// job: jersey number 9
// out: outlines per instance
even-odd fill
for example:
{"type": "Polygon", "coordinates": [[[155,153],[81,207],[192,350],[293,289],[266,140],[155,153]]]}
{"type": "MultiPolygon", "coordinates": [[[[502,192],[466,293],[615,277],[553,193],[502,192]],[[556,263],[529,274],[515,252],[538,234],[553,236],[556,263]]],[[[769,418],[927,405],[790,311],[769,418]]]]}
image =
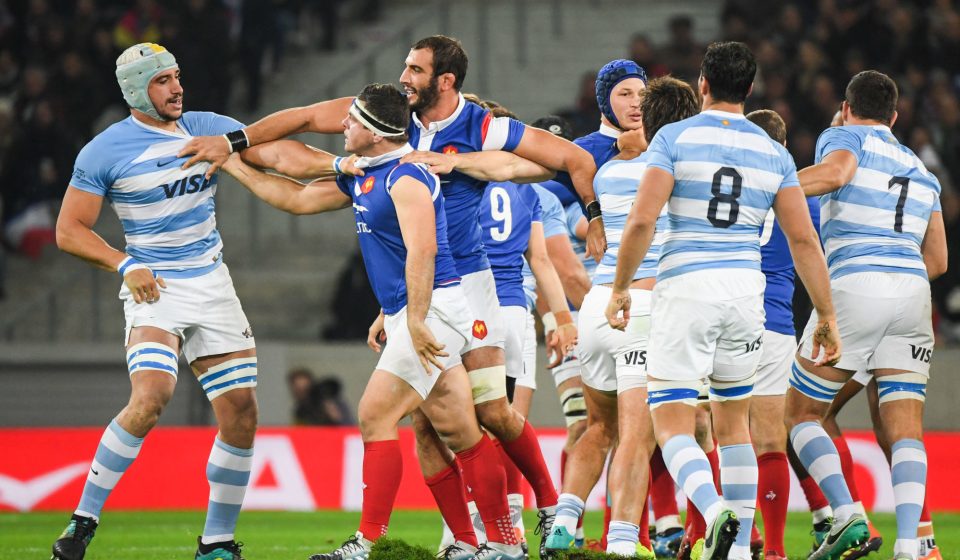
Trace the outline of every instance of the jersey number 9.
{"type": "Polygon", "coordinates": [[[494,227],[490,228],[491,237],[496,241],[500,242],[505,241],[509,238],[512,231],[512,225],[511,202],[508,193],[501,187],[493,187],[490,191],[490,199],[491,215],[494,220],[503,224],[499,227],[494,227]]]}

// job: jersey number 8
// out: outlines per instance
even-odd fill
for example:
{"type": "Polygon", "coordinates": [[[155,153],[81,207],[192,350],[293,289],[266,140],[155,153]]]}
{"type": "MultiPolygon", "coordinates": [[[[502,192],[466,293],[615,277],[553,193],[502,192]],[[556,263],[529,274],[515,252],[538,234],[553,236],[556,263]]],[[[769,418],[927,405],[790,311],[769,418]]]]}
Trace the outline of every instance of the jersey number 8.
{"type": "Polygon", "coordinates": [[[709,201],[707,217],[714,227],[727,228],[736,223],[739,215],[739,205],[738,200],[742,190],[742,177],[737,170],[731,167],[721,167],[713,176],[711,191],[714,196],[709,201]],[[720,203],[729,203],[729,213],[726,219],[717,218],[720,203]],[[722,189],[725,177],[730,180],[731,192],[726,194],[722,189]]]}

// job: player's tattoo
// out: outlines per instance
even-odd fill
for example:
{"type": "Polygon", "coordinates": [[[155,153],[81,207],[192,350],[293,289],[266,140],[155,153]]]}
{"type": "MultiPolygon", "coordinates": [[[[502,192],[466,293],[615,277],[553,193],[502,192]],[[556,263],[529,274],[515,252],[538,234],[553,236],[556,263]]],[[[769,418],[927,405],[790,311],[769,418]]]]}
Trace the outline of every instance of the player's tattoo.
{"type": "Polygon", "coordinates": [[[819,337],[823,338],[829,335],[831,330],[829,323],[824,323],[818,326],[815,334],[819,337]]]}

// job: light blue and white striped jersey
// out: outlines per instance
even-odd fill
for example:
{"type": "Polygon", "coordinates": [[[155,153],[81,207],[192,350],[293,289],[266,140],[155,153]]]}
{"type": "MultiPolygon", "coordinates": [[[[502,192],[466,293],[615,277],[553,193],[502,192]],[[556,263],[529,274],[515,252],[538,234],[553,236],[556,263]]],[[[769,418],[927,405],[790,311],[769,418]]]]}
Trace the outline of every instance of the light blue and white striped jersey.
{"type": "MultiPolygon", "coordinates": [[[[564,210],[562,205],[557,196],[539,184],[531,185],[539,197],[541,208],[541,216],[545,239],[559,235],[567,235],[564,210]]],[[[525,258],[522,271],[523,279],[523,287],[528,311],[532,311],[535,307],[536,301],[536,280],[525,258]]]]}
{"type": "Polygon", "coordinates": [[[887,126],[846,126],[829,128],[821,134],[817,144],[816,163],[821,162],[826,155],[838,150],[847,150],[857,158],[858,168],[851,182],[821,198],[821,234],[832,280],[851,273],[874,271],[913,274],[927,278],[921,250],[921,246],[932,211],[941,211],[940,198],[941,187],[937,179],[911,150],[898,142],[887,126]]]}
{"type": "Polygon", "coordinates": [[[707,110],[693,117],[667,125],[658,131],[646,153],[648,166],[665,170],[674,176],[675,182],[668,204],[668,223],[661,248],[658,281],[699,270],[740,268],[760,271],[759,232],[780,188],[799,187],[795,163],[784,147],[770,138],[764,131],[741,114],[707,110]]]}
{"type": "MultiPolygon", "coordinates": [[[[594,190],[600,203],[607,242],[607,249],[593,276],[593,285],[611,284],[614,280],[619,248],[626,221],[635,199],[639,184],[647,167],[645,153],[631,160],[611,160],[601,166],[594,177],[594,190]]],[[[634,280],[655,277],[657,273],[660,250],[667,223],[667,210],[665,205],[657,219],[655,235],[650,247],[633,277],[634,280]]]]}
{"type": "Polygon", "coordinates": [[[576,234],[576,228],[581,219],[586,218],[578,202],[567,206],[564,208],[567,233],[575,254],[579,257],[586,270],[588,277],[593,278],[597,267],[597,263],[593,257],[586,256],[586,241],[579,238],[576,234]]]}
{"type": "Polygon", "coordinates": [[[125,253],[169,278],[193,277],[208,273],[221,263],[222,241],[216,227],[214,196],[217,184],[217,174],[208,182],[204,176],[210,164],[203,161],[184,170],[180,167],[187,160],[176,155],[193,136],[215,136],[240,128],[242,124],[231,118],[208,112],[185,112],[179,120],[177,132],[169,132],[142,123],[131,116],[111,126],[91,140],[78,154],[70,184],[79,190],[106,197],[120,219],[126,238],[125,253]]]}

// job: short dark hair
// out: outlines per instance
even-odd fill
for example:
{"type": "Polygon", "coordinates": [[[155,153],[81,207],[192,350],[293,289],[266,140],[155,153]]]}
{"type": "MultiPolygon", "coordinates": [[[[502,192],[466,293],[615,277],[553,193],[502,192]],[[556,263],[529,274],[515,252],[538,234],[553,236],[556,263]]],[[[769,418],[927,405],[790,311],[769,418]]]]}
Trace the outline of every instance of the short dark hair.
{"type": "Polygon", "coordinates": [[[641,104],[642,121],[644,128],[644,135],[648,143],[652,140],[656,133],[665,125],[691,117],[699,113],[700,107],[699,96],[688,83],[670,76],[664,76],[650,81],[643,93],[641,104]]]}
{"type": "Polygon", "coordinates": [[[756,74],[757,66],[754,55],[744,43],[738,42],[715,42],[708,46],[701,64],[701,74],[709,83],[711,97],[716,101],[734,103],[743,103],[748,95],[756,74]]]}
{"type": "Polygon", "coordinates": [[[433,76],[436,77],[445,73],[451,73],[455,76],[454,89],[458,91],[462,88],[466,75],[468,64],[468,57],[459,40],[443,35],[435,35],[418,40],[413,46],[411,50],[430,49],[433,56],[433,76]]]}
{"type": "MultiPolygon", "coordinates": [[[[406,97],[393,84],[385,84],[373,83],[364,87],[357,97],[364,105],[366,112],[370,113],[375,119],[388,126],[406,131],[410,121],[410,110],[406,97]]],[[[405,142],[407,138],[406,132],[401,136],[392,136],[387,139],[396,142],[405,142]]]]}
{"type": "Polygon", "coordinates": [[[781,144],[785,144],[786,140],[786,124],[780,115],[776,111],[765,109],[760,110],[756,110],[746,115],[746,118],[764,130],[770,138],[781,144]]]}
{"type": "Polygon", "coordinates": [[[846,88],[845,97],[852,113],[858,118],[878,121],[889,125],[892,121],[898,101],[898,90],[896,84],[889,76],[874,70],[865,70],[855,75],[850,81],[846,88]]]}

